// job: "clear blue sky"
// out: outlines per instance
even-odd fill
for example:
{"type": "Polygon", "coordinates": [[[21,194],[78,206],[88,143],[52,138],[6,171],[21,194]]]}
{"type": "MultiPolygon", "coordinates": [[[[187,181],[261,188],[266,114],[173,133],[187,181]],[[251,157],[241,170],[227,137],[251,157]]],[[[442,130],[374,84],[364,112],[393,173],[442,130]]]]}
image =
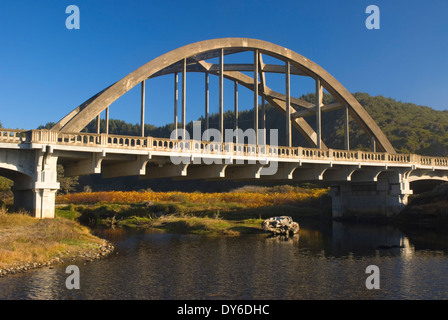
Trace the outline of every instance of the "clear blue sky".
{"type": "MultiPolygon", "coordinates": [[[[264,40],[289,48],[317,63],[329,72],[351,92],[366,92],[372,95],[381,95],[442,110],[448,109],[447,97],[448,87],[448,0],[415,0],[297,0],[285,1],[249,0],[201,1],[188,0],[178,1],[122,0],[0,0],[0,120],[3,127],[31,129],[51,121],[55,122],[96,93],[159,55],[192,42],[221,37],[246,37],[264,40]],[[369,30],[365,27],[366,7],[373,4],[380,8],[380,30],[369,30]],[[74,4],[80,8],[80,30],[68,30],[65,26],[67,6],[74,4]]],[[[148,83],[148,100],[147,123],[159,125],[172,121],[172,77],[148,83]]],[[[138,90],[132,90],[111,106],[111,117],[139,123],[138,90]]],[[[203,91],[196,90],[193,77],[187,95],[188,121],[195,119],[203,111],[203,91]]],[[[306,85],[292,90],[296,96],[308,90],[306,85]]],[[[225,109],[232,109],[232,100],[225,97],[225,109]]],[[[212,102],[217,103],[216,93],[212,93],[212,102]]],[[[212,104],[212,111],[216,111],[216,104],[212,104]]]]}

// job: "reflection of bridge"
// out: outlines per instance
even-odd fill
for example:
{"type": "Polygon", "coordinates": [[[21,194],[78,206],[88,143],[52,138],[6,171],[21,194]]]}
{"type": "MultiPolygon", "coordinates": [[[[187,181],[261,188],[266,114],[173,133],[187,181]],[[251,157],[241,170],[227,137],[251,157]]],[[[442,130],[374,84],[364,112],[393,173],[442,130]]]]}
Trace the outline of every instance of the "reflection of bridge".
{"type": "Polygon", "coordinates": [[[54,217],[55,192],[60,188],[56,178],[56,164],[63,164],[66,175],[101,174],[105,177],[138,175],[144,178],[175,177],[189,179],[260,179],[286,181],[324,181],[330,183],[334,215],[339,216],[350,210],[379,210],[385,213],[397,212],[407,201],[411,181],[433,179],[448,181],[448,159],[407,154],[397,154],[385,135],[364,109],[346,89],[322,68],[309,60],[285,48],[259,40],[235,38],[201,41],[169,52],[151,61],[97,94],[75,109],[62,119],[50,130],[32,130],[26,131],[2,129],[0,139],[0,173],[14,180],[14,204],[29,210],[37,217],[54,217]],[[219,136],[214,135],[215,141],[188,140],[177,135],[186,128],[186,76],[188,72],[203,72],[205,76],[205,125],[209,130],[209,75],[219,76],[219,136]],[[178,124],[178,73],[182,73],[181,110],[180,128],[176,125],[176,139],[165,139],[145,136],[144,128],[145,110],[145,81],[159,76],[174,74],[174,123],[178,124]],[[223,86],[224,78],[234,82],[234,130],[238,130],[238,87],[243,86],[253,91],[254,103],[254,141],[241,145],[242,139],[224,142],[223,101],[223,86]],[[133,137],[108,134],[109,106],[117,99],[141,82],[141,137],[133,137]],[[345,150],[330,149],[322,140],[321,113],[344,109],[345,135],[345,150]],[[265,138],[265,100],[285,116],[286,146],[267,145],[265,138]],[[316,84],[316,100],[314,104],[291,96],[290,79],[292,75],[311,77],[316,84]],[[372,152],[350,150],[349,137],[349,115],[355,120],[372,140],[372,152]],[[267,77],[269,73],[285,74],[284,93],[276,92],[267,87],[267,77]],[[292,146],[292,128],[298,129],[312,148],[292,146]],[[224,57],[230,55],[237,57],[242,54],[251,54],[251,63],[224,64],[224,57]],[[97,133],[80,133],[93,119],[97,119],[97,133]],[[323,104],[323,88],[338,102],[323,104]],[[106,128],[100,129],[100,113],[106,113],[106,128]],[[276,61],[276,64],[264,64],[263,57],[276,61]],[[304,118],[313,116],[313,128],[304,118]],[[216,58],[220,60],[218,64],[209,61],[216,58]]]}

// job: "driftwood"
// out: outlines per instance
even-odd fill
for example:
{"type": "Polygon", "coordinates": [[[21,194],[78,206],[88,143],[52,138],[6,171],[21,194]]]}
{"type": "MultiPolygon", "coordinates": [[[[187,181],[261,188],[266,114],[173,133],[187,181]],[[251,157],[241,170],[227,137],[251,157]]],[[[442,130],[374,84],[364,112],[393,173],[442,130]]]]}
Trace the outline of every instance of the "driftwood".
{"type": "Polygon", "coordinates": [[[278,217],[272,217],[263,221],[262,226],[263,230],[271,232],[275,235],[279,234],[280,235],[284,235],[291,236],[299,232],[300,227],[298,223],[293,221],[291,217],[287,216],[280,216],[278,217]]]}

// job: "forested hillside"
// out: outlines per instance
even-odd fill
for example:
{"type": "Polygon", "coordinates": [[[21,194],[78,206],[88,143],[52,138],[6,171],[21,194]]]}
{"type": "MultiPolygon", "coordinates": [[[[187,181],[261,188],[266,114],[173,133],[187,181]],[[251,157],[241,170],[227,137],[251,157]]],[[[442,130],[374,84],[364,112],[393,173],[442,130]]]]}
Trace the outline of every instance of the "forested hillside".
{"type": "Polygon", "coordinates": [[[448,156],[448,110],[442,111],[437,111],[425,106],[420,106],[410,103],[405,103],[399,102],[393,99],[380,96],[373,97],[365,93],[356,93],[355,97],[365,108],[382,129],[398,152],[437,156],[448,156]]]}

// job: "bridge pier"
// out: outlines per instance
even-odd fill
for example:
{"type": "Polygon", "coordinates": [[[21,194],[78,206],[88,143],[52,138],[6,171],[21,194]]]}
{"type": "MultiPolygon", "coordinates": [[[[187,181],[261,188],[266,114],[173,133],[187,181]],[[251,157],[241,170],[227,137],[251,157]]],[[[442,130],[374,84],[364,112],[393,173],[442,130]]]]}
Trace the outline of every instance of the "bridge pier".
{"type": "Polygon", "coordinates": [[[55,197],[57,189],[47,188],[41,188],[21,189],[14,186],[13,190],[14,196],[14,208],[17,210],[23,209],[29,212],[33,217],[40,218],[54,218],[55,214],[55,197]]]}
{"type": "Polygon", "coordinates": [[[350,182],[335,184],[331,186],[329,195],[332,197],[332,214],[333,218],[350,218],[391,217],[398,214],[408,204],[408,196],[413,193],[411,189],[408,181],[404,181],[397,183],[386,181],[379,181],[377,182],[350,182]]]}
{"type": "Polygon", "coordinates": [[[55,197],[56,193],[59,188],[59,184],[57,181],[57,161],[58,157],[53,153],[52,148],[43,145],[42,149],[27,150],[17,149],[0,149],[0,161],[2,164],[2,171],[6,177],[10,178],[14,183],[12,190],[14,195],[14,200],[13,204],[16,211],[25,210],[29,212],[33,217],[40,218],[53,218],[55,213],[55,197]]]}

